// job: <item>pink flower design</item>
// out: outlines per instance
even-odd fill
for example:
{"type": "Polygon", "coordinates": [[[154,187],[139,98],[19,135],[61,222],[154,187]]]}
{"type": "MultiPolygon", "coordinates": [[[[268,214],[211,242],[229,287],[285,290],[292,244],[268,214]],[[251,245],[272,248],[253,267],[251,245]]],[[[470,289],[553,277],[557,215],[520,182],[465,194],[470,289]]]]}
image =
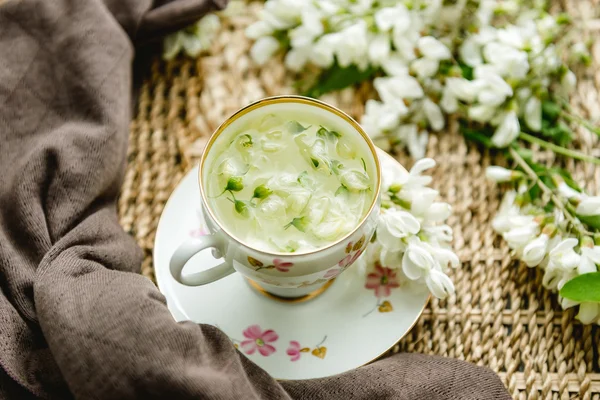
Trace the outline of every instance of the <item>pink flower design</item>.
{"type": "Polygon", "coordinates": [[[251,355],[257,350],[263,356],[268,356],[276,351],[275,347],[269,344],[276,341],[278,339],[278,335],[272,330],[267,330],[263,332],[259,325],[252,325],[243,331],[243,335],[248,339],[241,342],[241,347],[246,354],[251,355]]]}
{"type": "Polygon", "coordinates": [[[375,289],[375,296],[378,298],[386,297],[390,296],[392,288],[398,288],[399,285],[395,271],[386,267],[382,267],[379,263],[375,267],[375,272],[368,274],[365,286],[368,289],[375,289]]]}
{"type": "Polygon", "coordinates": [[[329,269],[325,274],[323,277],[325,279],[330,279],[338,276],[343,270],[343,269],[335,267],[336,268],[329,269]]]}
{"type": "Polygon", "coordinates": [[[301,351],[300,353],[301,347],[298,341],[290,341],[290,344],[288,349],[287,350],[287,355],[291,356],[291,361],[295,361],[299,360],[301,356],[301,351]]]}
{"type": "Polygon", "coordinates": [[[283,262],[283,260],[277,258],[273,260],[273,264],[275,268],[276,269],[281,272],[288,272],[289,270],[294,264],[290,262],[283,262]]]}
{"type": "Polygon", "coordinates": [[[354,253],[350,254],[349,254],[339,261],[338,265],[343,268],[346,268],[355,262],[361,255],[363,251],[364,250],[359,250],[354,253]]]}
{"type": "Polygon", "coordinates": [[[198,238],[207,235],[209,232],[203,227],[196,229],[189,230],[189,236],[193,238],[198,238]]]}

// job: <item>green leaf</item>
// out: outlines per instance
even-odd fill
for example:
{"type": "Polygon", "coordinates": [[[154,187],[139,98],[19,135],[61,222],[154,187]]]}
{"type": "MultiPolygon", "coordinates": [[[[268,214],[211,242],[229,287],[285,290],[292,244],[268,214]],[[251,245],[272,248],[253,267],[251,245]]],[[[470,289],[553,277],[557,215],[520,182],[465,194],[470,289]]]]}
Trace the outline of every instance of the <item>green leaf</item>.
{"type": "Polygon", "coordinates": [[[229,178],[227,182],[227,184],[225,188],[225,191],[230,191],[237,192],[243,190],[244,186],[242,177],[238,176],[234,176],[230,178],[229,178]]]}
{"type": "Polygon", "coordinates": [[[311,157],[310,159],[314,167],[317,168],[319,167],[319,160],[316,159],[311,157]]]}
{"type": "Polygon", "coordinates": [[[296,121],[293,120],[286,123],[286,129],[291,133],[295,135],[300,133],[304,131],[310,127],[310,126],[305,127],[296,121]]]}
{"type": "Polygon", "coordinates": [[[249,148],[253,146],[253,143],[252,136],[248,134],[242,134],[234,140],[236,142],[236,146],[243,148],[249,148]]]}
{"type": "Polygon", "coordinates": [[[322,72],[315,83],[311,87],[304,91],[304,95],[310,97],[317,98],[326,93],[343,89],[350,86],[353,86],[361,82],[370,80],[379,72],[378,68],[369,67],[362,72],[357,66],[353,65],[346,67],[341,67],[336,63],[329,69],[322,72]]]}
{"type": "Polygon", "coordinates": [[[480,144],[487,148],[493,148],[496,146],[492,142],[490,138],[479,130],[467,127],[461,127],[461,131],[467,140],[480,144]]]}
{"type": "Polygon", "coordinates": [[[341,134],[335,131],[330,130],[322,126],[318,129],[316,136],[331,141],[333,141],[338,138],[341,138],[342,136],[341,134]]]}
{"type": "Polygon", "coordinates": [[[461,63],[459,63],[459,66],[461,70],[463,78],[467,79],[468,80],[473,80],[474,76],[473,68],[465,64],[461,63]]]}
{"type": "Polygon", "coordinates": [[[600,302],[600,272],[594,272],[577,276],[564,284],[559,293],[562,297],[579,302],[600,302]]]}
{"type": "Polygon", "coordinates": [[[306,229],[309,223],[309,221],[308,217],[304,216],[302,217],[298,217],[294,218],[291,222],[284,226],[284,229],[288,229],[291,226],[293,226],[301,232],[305,232],[306,229]]]}
{"type": "Polygon", "coordinates": [[[556,167],[550,169],[550,171],[557,174],[562,177],[566,184],[572,188],[578,191],[581,191],[582,189],[572,177],[570,173],[566,170],[562,168],[556,167]]]}
{"type": "Polygon", "coordinates": [[[555,102],[551,100],[546,100],[542,101],[542,113],[543,119],[556,120],[560,114],[561,110],[561,107],[555,102]]]}
{"type": "Polygon", "coordinates": [[[365,162],[364,158],[361,158],[361,160],[363,167],[364,171],[367,172],[366,162],[365,162]]]}
{"type": "Polygon", "coordinates": [[[343,195],[348,195],[349,191],[344,185],[341,185],[336,191],[334,195],[336,196],[343,195]]]}
{"type": "Polygon", "coordinates": [[[577,218],[582,222],[592,228],[596,230],[600,230],[600,215],[589,215],[587,216],[577,215],[577,218]]]}
{"type": "Polygon", "coordinates": [[[253,195],[253,198],[263,199],[269,196],[269,195],[273,193],[273,191],[265,185],[264,184],[255,188],[253,195]]]}

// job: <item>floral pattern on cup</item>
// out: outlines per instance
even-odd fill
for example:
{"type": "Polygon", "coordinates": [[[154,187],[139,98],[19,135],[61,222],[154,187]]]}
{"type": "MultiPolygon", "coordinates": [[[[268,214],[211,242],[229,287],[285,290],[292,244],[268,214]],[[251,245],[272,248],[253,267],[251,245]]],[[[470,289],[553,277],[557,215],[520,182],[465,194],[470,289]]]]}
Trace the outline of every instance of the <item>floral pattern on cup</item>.
{"type": "Polygon", "coordinates": [[[248,256],[247,259],[250,265],[257,271],[264,269],[275,269],[281,272],[289,272],[290,269],[294,264],[290,262],[285,262],[278,258],[273,259],[270,265],[265,266],[264,263],[251,256],[248,256]]]}
{"type": "Polygon", "coordinates": [[[335,267],[326,271],[325,276],[324,274],[323,279],[331,279],[336,277],[345,269],[341,268],[335,267]]]}
{"type": "Polygon", "coordinates": [[[200,227],[200,228],[193,229],[188,232],[188,235],[193,238],[199,238],[207,235],[211,233],[204,227],[200,227]]]}
{"type": "Polygon", "coordinates": [[[279,337],[275,331],[269,329],[264,331],[261,329],[259,325],[252,325],[242,332],[246,339],[240,342],[240,346],[245,354],[252,355],[257,351],[263,356],[268,356],[276,352],[276,348],[270,344],[276,342],[279,337]]]}
{"type": "Polygon", "coordinates": [[[286,352],[292,362],[298,361],[301,357],[302,353],[311,353],[312,355],[321,359],[324,359],[327,353],[327,348],[321,345],[326,341],[327,337],[326,335],[323,340],[311,350],[311,348],[307,347],[302,347],[298,341],[291,341],[288,348],[286,352]]]}
{"type": "Polygon", "coordinates": [[[391,295],[391,290],[400,287],[398,280],[396,271],[387,267],[382,266],[379,262],[375,262],[375,271],[368,274],[366,279],[365,288],[374,290],[374,294],[377,299],[375,307],[363,316],[364,317],[370,314],[376,309],[382,313],[393,311],[393,305],[387,300],[382,299],[391,295]]]}
{"type": "Polygon", "coordinates": [[[366,239],[365,235],[362,235],[360,239],[356,242],[349,242],[346,247],[345,251],[347,255],[341,260],[338,263],[339,266],[344,269],[351,265],[361,256],[363,251],[364,251],[366,239]]]}

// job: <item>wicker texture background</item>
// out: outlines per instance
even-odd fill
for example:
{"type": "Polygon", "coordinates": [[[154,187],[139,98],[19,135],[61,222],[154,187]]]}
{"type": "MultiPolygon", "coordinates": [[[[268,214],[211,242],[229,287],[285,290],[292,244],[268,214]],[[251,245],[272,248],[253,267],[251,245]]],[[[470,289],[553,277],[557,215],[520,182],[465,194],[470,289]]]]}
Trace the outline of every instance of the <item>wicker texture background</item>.
{"type": "MultiPolygon", "coordinates": [[[[492,230],[491,223],[501,199],[501,190],[484,179],[484,168],[494,161],[488,154],[466,143],[456,132],[456,124],[451,122],[449,130],[430,137],[427,155],[437,161],[433,185],[453,207],[454,213],[449,222],[454,229],[454,246],[463,264],[452,276],[456,285],[456,295],[445,301],[432,300],[418,323],[394,350],[435,354],[462,359],[491,368],[499,374],[515,398],[546,399],[600,399],[600,329],[597,325],[584,327],[575,320],[573,311],[562,312],[555,296],[541,287],[541,273],[511,260],[508,247],[492,230]]],[[[256,68],[248,56],[249,43],[242,30],[255,19],[261,4],[251,3],[249,9],[222,17],[222,28],[210,53],[195,60],[183,57],[167,63],[156,57],[148,67],[148,76],[142,86],[138,108],[131,126],[128,165],[119,205],[122,226],[134,236],[146,254],[141,273],[154,280],[152,255],[155,230],[165,203],[179,181],[198,159],[207,138],[217,126],[240,107],[265,96],[293,93],[293,77],[285,71],[280,60],[272,60],[263,68],[256,68]]],[[[580,71],[578,93],[571,103],[583,115],[600,118],[600,41],[593,46],[594,65],[586,71],[580,71]]],[[[357,118],[362,114],[365,101],[374,95],[368,84],[354,90],[347,90],[322,99],[337,105],[357,118]]],[[[590,35],[600,35],[600,5],[599,1],[573,1],[558,5],[577,18],[585,18],[590,35]]],[[[568,162],[567,167],[590,193],[600,193],[600,169],[568,162]]],[[[581,130],[576,146],[587,153],[600,156],[599,138],[581,130]]],[[[409,168],[413,161],[405,154],[398,154],[398,160],[409,168]]],[[[544,154],[544,161],[553,162],[552,154],[544,154]]]]}

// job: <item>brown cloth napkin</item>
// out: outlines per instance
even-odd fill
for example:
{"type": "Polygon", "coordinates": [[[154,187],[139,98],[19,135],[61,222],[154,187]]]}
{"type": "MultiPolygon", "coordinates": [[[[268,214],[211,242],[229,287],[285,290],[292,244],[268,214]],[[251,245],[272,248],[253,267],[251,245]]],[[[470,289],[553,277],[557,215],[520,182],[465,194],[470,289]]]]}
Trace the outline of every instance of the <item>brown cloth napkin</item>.
{"type": "Polygon", "coordinates": [[[133,43],[159,36],[170,29],[177,28],[214,9],[224,6],[224,1],[196,0],[154,1],[146,0],[0,0],[0,398],[98,399],[171,398],[220,399],[271,399],[302,398],[313,399],[382,398],[415,399],[510,399],[499,379],[491,371],[461,361],[404,353],[337,377],[308,381],[278,382],[235,350],[226,336],[212,326],[175,322],[166,307],[164,298],[149,280],[135,273],[140,267],[141,253],[132,239],[119,227],[115,205],[124,169],[130,111],[133,43]]]}

